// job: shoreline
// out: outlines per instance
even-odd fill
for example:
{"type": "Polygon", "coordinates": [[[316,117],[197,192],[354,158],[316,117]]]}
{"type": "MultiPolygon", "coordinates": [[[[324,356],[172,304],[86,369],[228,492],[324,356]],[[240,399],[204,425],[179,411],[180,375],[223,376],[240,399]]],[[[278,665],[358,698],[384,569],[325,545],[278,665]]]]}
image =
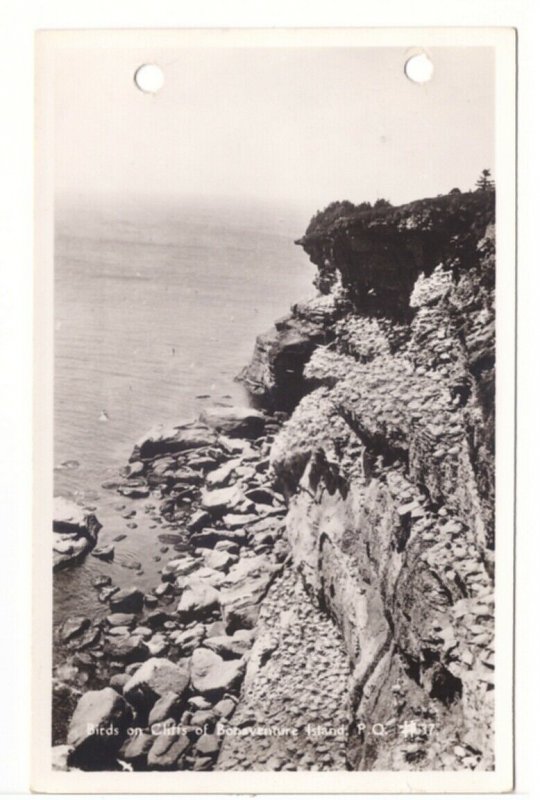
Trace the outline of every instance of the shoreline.
{"type": "Polygon", "coordinates": [[[143,592],[135,585],[120,590],[105,576],[96,589],[111,612],[99,626],[78,618],[60,636],[73,643],[75,670],[97,670],[78,696],[61,695],[60,715],[71,721],[54,752],[58,768],[164,770],[490,770],[494,768],[494,480],[495,258],[494,191],[488,190],[425,199],[399,207],[332,206],[315,216],[300,243],[318,269],[315,299],[293,305],[290,314],[257,338],[252,360],[240,375],[259,409],[213,407],[196,420],[166,429],[160,425],[136,445],[124,475],[123,501],[142,506],[152,523],[167,529],[172,550],[152,592],[143,592]],[[217,737],[218,722],[243,729],[300,727],[301,736],[217,737]],[[151,724],[168,720],[188,727],[187,733],[152,735],[151,724]],[[89,720],[98,731],[113,722],[114,736],[87,735],[89,720]],[[317,737],[318,729],[343,733],[317,737]]]}
{"type": "MultiPolygon", "coordinates": [[[[180,724],[190,732],[191,751],[197,753],[197,711],[212,719],[211,709],[225,699],[225,716],[214,718],[212,728],[228,721],[238,699],[238,693],[261,603],[288,553],[283,541],[284,497],[274,488],[267,455],[280,422],[251,408],[215,407],[202,415],[209,424],[195,420],[165,432],[159,427],[136,445],[129,463],[114,490],[150,510],[147,500],[160,500],[159,511],[152,509],[151,520],[158,515],[171,531],[178,532],[178,539],[169,555],[177,555],[162,567],[162,581],[152,594],[142,592],[135,584],[122,589],[112,585],[105,568],[115,552],[99,546],[98,538],[86,556],[102,558],[104,575],[93,583],[105,608],[100,619],[69,617],[57,633],[59,665],[55,687],[53,758],[59,769],[71,766],[90,769],[104,757],[111,768],[111,756],[131,758],[131,750],[143,740],[134,735],[118,749],[121,727],[109,725],[86,720],[81,733],[76,708],[83,695],[62,678],[67,672],[72,681],[75,673],[65,665],[77,668],[94,706],[112,689],[116,703],[128,680],[137,680],[137,671],[152,662],[158,674],[173,672],[167,684],[176,701],[193,709],[183,713],[180,724]],[[197,652],[212,653],[212,663],[201,668],[210,670],[199,694],[183,685],[177,666],[197,652]],[[227,599],[220,607],[217,586],[227,599]],[[220,674],[226,666],[229,673],[225,681],[220,674]]],[[[148,736],[148,697],[136,699],[131,714],[148,736]]],[[[219,748],[204,756],[204,748],[197,758],[193,754],[184,769],[212,768],[219,748]]],[[[170,756],[155,756],[148,751],[147,768],[159,768],[170,756]]],[[[155,541],[156,554],[165,548],[155,541]]],[[[124,740],[130,726],[124,725],[124,740]]]]}

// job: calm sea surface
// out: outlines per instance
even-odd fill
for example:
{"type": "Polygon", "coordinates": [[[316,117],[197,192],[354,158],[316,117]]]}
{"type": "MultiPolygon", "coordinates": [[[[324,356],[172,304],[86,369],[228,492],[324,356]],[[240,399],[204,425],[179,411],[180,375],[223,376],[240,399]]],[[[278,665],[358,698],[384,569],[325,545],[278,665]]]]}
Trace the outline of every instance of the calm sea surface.
{"type": "Polygon", "coordinates": [[[118,585],[136,584],[147,590],[155,586],[163,563],[154,561],[160,530],[149,529],[143,509],[149,500],[132,501],[101,487],[102,482],[118,478],[118,470],[127,463],[135,441],[157,422],[174,423],[195,416],[203,406],[216,402],[230,403],[247,401],[242,388],[233,378],[250,359],[256,335],[270,327],[275,319],[287,313],[291,303],[312,294],[313,267],[293,239],[302,234],[308,221],[285,210],[256,206],[237,208],[218,206],[126,203],[110,208],[65,208],[57,217],[55,255],[55,491],[93,509],[104,526],[99,544],[107,544],[123,533],[127,537],[115,544],[115,561],[109,565],[89,555],[82,565],[70,567],[55,575],[55,614],[57,622],[69,614],[104,612],[90,583],[97,574],[108,573],[118,585]],[[127,527],[125,514],[134,510],[136,528],[127,527]],[[135,576],[130,566],[139,561],[144,574],[135,576]]]}

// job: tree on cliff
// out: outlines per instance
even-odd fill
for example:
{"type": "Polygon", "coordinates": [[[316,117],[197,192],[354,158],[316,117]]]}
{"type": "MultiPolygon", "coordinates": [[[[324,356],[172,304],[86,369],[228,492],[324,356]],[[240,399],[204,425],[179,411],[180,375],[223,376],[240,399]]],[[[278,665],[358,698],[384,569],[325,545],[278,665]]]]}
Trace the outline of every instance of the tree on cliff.
{"type": "Polygon", "coordinates": [[[392,204],[387,200],[383,198],[380,198],[375,201],[373,208],[378,210],[392,207],[392,204]]]}
{"type": "Polygon", "coordinates": [[[331,203],[322,211],[318,211],[312,218],[306,231],[307,235],[322,227],[330,224],[341,217],[349,215],[357,209],[354,204],[348,200],[343,201],[335,201],[331,203]]]}
{"type": "Polygon", "coordinates": [[[494,190],[495,184],[491,176],[491,171],[488,169],[483,169],[479,177],[476,182],[476,186],[478,191],[487,191],[494,190]]]}

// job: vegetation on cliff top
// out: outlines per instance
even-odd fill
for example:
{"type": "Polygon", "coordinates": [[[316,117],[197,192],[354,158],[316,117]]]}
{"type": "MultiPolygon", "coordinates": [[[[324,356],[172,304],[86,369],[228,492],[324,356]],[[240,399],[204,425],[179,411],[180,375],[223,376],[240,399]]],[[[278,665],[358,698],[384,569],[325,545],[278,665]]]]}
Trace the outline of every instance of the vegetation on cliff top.
{"type": "Polygon", "coordinates": [[[398,230],[416,229],[431,230],[441,225],[445,227],[456,225],[463,227],[458,223],[475,222],[482,228],[494,221],[495,203],[495,192],[490,188],[463,193],[452,191],[446,195],[418,200],[399,206],[393,206],[386,201],[378,201],[372,206],[368,203],[362,203],[356,206],[348,201],[340,201],[332,203],[325,209],[314,216],[307,227],[305,235],[297,243],[304,244],[307,240],[324,236],[348,227],[372,229],[382,226],[387,229],[394,227],[398,230]]]}

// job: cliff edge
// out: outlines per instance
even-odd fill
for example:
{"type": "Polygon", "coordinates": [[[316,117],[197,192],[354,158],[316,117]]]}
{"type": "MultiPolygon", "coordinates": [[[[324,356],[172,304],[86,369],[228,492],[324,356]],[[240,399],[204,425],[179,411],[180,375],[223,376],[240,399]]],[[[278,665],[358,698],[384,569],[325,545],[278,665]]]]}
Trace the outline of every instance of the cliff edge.
{"type": "MultiPolygon", "coordinates": [[[[334,625],[345,649],[351,673],[346,761],[349,769],[493,769],[493,761],[494,401],[495,330],[495,192],[478,191],[423,200],[398,207],[358,209],[327,219],[319,213],[299,242],[317,268],[317,297],[299,306],[257,341],[253,359],[241,377],[261,407],[292,412],[272,445],[270,459],[275,478],[289,505],[285,522],[293,568],[312,602],[334,625]]],[[[274,624],[277,637],[284,635],[277,614],[274,624]]]]}

